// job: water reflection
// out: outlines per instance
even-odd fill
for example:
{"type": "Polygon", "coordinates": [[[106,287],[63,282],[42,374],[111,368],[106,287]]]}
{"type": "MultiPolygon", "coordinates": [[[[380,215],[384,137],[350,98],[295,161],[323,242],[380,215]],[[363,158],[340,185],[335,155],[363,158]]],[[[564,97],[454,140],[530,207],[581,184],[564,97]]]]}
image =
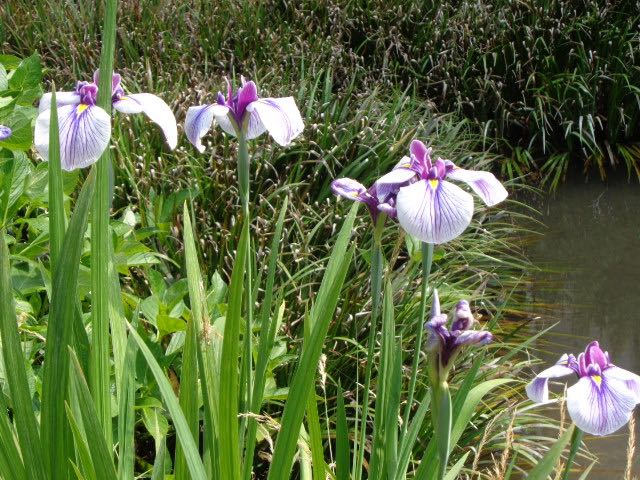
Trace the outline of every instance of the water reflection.
{"type": "MultiPolygon", "coordinates": [[[[598,338],[603,349],[608,349],[616,365],[640,374],[640,187],[637,182],[627,183],[626,179],[617,179],[604,183],[597,181],[585,183],[577,179],[560,188],[556,195],[547,199],[542,207],[543,219],[548,228],[544,238],[533,247],[532,256],[536,263],[557,270],[556,274],[541,274],[534,285],[536,300],[554,305],[550,316],[561,323],[554,329],[548,360],[553,362],[561,352],[582,352],[587,341],[598,338]]],[[[627,431],[623,430],[614,436],[590,441],[590,445],[600,458],[600,464],[594,468],[589,476],[590,480],[607,480],[623,478],[626,458],[627,431]]],[[[634,475],[640,475],[640,461],[637,454],[634,475]]],[[[636,410],[636,418],[640,417],[640,406],[636,410]]]]}

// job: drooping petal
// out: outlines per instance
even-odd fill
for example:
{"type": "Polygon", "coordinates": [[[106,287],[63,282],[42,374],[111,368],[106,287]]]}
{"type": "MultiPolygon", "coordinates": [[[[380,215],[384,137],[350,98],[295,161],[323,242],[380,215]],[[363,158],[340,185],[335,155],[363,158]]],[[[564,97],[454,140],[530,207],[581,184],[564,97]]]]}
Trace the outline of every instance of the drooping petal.
{"type": "Polygon", "coordinates": [[[184,129],[188,139],[200,153],[204,153],[205,147],[202,143],[202,139],[211,127],[214,116],[213,110],[211,105],[203,105],[201,106],[197,106],[189,107],[186,115],[184,129]]]}
{"type": "Polygon", "coordinates": [[[391,218],[396,219],[397,217],[397,210],[394,206],[389,203],[381,203],[377,205],[377,210],[382,213],[384,213],[391,218]]]}
{"type": "Polygon", "coordinates": [[[492,173],[484,171],[479,171],[467,170],[460,168],[454,168],[447,173],[447,178],[453,179],[467,183],[472,189],[483,201],[486,205],[491,206],[498,204],[507,198],[508,193],[502,184],[492,173]]]}
{"type": "Polygon", "coordinates": [[[426,322],[424,326],[427,330],[428,334],[427,341],[427,350],[432,351],[436,351],[444,349],[446,345],[449,333],[445,326],[447,322],[447,316],[442,314],[432,316],[430,320],[426,322]]]}
{"type": "Polygon", "coordinates": [[[431,180],[421,180],[411,185],[401,188],[397,196],[396,205],[399,223],[410,234],[425,242],[437,244],[449,241],[460,235],[470,223],[473,212],[473,200],[470,194],[453,184],[445,181],[431,180]]]}
{"type": "MultiPolygon", "coordinates": [[[[80,103],[81,99],[80,95],[74,91],[68,92],[62,91],[60,92],[56,92],[56,102],[58,107],[66,105],[76,105],[80,103]]],[[[38,112],[41,113],[46,110],[50,110],[52,94],[51,92],[46,92],[41,98],[38,107],[38,112]]]]}
{"type": "Polygon", "coordinates": [[[158,125],[162,130],[168,145],[173,150],[177,145],[177,126],[175,117],[169,106],[160,98],[155,95],[147,93],[138,93],[121,96],[119,100],[113,103],[113,107],[117,110],[123,113],[130,114],[143,112],[150,120],[158,125]]]}
{"type": "MultiPolygon", "coordinates": [[[[69,171],[88,166],[96,162],[108,145],[111,132],[111,120],[106,111],[99,107],[82,104],[78,105],[66,105],[58,109],[60,140],[61,166],[65,170],[69,171]]],[[[37,116],[34,140],[37,150],[44,159],[48,161],[49,143],[50,110],[46,110],[37,116]]]]}
{"type": "MultiPolygon", "coordinates": [[[[260,99],[249,104],[246,109],[252,115],[256,115],[258,120],[276,142],[282,146],[286,146],[302,132],[304,124],[300,113],[293,97],[286,97],[284,98],[268,98],[260,99]]],[[[248,128],[246,133],[254,133],[248,128]]]]}
{"type": "Polygon", "coordinates": [[[384,203],[392,196],[396,195],[401,187],[408,185],[413,180],[416,178],[416,173],[412,170],[402,167],[397,167],[381,177],[375,182],[376,194],[379,202],[384,203]]]}
{"type": "Polygon", "coordinates": [[[565,353],[555,365],[540,372],[526,387],[527,394],[530,400],[537,403],[544,403],[549,400],[548,385],[549,378],[560,378],[576,373],[569,366],[569,356],[565,353]]]}
{"type": "Polygon", "coordinates": [[[355,180],[348,178],[340,178],[335,180],[331,184],[331,189],[334,194],[355,201],[362,201],[361,196],[367,189],[360,183],[355,180]]]}
{"type": "Polygon", "coordinates": [[[603,375],[605,375],[609,378],[614,378],[621,381],[625,383],[631,392],[636,395],[636,402],[640,404],[640,376],[636,375],[636,374],[616,366],[611,366],[603,371],[603,375]]]}
{"type": "Polygon", "coordinates": [[[567,407],[571,418],[578,428],[590,434],[601,436],[611,434],[623,426],[629,421],[636,403],[636,395],[627,386],[625,382],[611,376],[607,376],[606,372],[601,377],[591,376],[583,377],[574,385],[567,390],[567,407]]]}

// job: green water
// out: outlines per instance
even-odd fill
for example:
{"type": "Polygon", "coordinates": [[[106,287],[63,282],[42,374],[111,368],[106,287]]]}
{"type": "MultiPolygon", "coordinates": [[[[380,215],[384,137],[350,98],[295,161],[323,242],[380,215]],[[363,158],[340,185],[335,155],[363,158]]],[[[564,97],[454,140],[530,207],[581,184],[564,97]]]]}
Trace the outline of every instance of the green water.
{"type": "MultiPolygon", "coordinates": [[[[543,221],[548,229],[542,239],[533,247],[531,255],[535,263],[558,271],[539,275],[533,289],[534,300],[551,305],[543,321],[559,322],[549,339],[552,343],[545,346],[545,360],[551,361],[563,352],[579,353],[590,340],[599,340],[602,348],[609,351],[614,364],[640,374],[640,186],[635,179],[629,184],[624,177],[605,182],[595,181],[587,183],[576,179],[561,187],[554,196],[547,198],[540,207],[543,221]]],[[[626,461],[626,450],[628,431],[626,427],[610,437],[588,439],[589,446],[600,457],[600,462],[592,471],[588,478],[592,480],[615,480],[623,478],[626,461]]],[[[640,476],[640,445],[636,448],[634,476],[640,476]]],[[[640,424],[640,405],[635,413],[640,424]]]]}

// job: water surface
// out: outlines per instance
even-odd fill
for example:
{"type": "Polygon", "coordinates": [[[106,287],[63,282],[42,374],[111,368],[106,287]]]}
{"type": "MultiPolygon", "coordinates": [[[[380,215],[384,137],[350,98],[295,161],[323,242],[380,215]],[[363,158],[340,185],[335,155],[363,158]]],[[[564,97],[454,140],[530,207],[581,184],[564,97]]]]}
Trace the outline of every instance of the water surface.
{"type": "MultiPolygon", "coordinates": [[[[555,195],[546,199],[541,208],[542,218],[548,229],[545,235],[532,249],[531,255],[535,263],[555,270],[557,272],[540,274],[534,284],[534,299],[552,305],[546,320],[559,322],[554,330],[545,360],[555,361],[560,353],[572,352],[577,355],[591,339],[598,339],[603,349],[608,350],[615,364],[640,374],[640,186],[634,178],[629,184],[625,178],[616,178],[607,182],[593,181],[586,183],[578,177],[560,188],[555,195]]],[[[589,445],[599,456],[600,462],[589,475],[590,480],[610,480],[623,478],[626,459],[628,432],[625,427],[614,436],[589,440],[589,445]]],[[[634,476],[640,476],[640,444],[636,449],[634,476]]],[[[640,407],[636,407],[636,418],[640,424],[640,407]]]]}

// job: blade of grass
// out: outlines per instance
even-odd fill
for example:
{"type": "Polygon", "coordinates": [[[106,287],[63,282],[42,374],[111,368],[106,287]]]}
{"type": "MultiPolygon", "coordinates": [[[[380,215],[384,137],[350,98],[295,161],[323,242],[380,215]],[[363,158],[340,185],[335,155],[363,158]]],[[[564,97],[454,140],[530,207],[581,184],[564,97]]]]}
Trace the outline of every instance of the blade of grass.
{"type": "MultiPolygon", "coordinates": [[[[260,312],[260,334],[258,342],[258,354],[255,367],[252,400],[250,412],[255,415],[259,414],[262,403],[266,378],[266,371],[275,333],[270,324],[276,269],[280,244],[285,217],[288,205],[288,197],[285,197],[277,222],[273,238],[270,247],[265,295],[260,312]]],[[[248,421],[246,448],[243,470],[243,476],[244,480],[250,480],[251,476],[257,429],[257,422],[252,414],[248,421]]]]}
{"type": "Polygon", "coordinates": [[[409,464],[411,454],[430,403],[430,391],[427,391],[422,401],[418,410],[413,418],[405,436],[402,438],[398,457],[397,472],[395,476],[396,480],[402,480],[406,478],[406,474],[409,464]]]}
{"type": "Polygon", "coordinates": [[[336,309],[340,292],[355,248],[347,249],[359,203],[355,203],[344,222],[325,271],[319,291],[310,313],[311,325],[311,335],[303,350],[291,383],[287,401],[283,413],[280,432],[277,437],[268,479],[273,480],[288,478],[291,470],[296,447],[296,443],[303,417],[308,393],[315,378],[311,373],[316,371],[319,359],[331,319],[336,309]]]}
{"type": "Polygon", "coordinates": [[[178,440],[182,445],[191,476],[191,480],[206,480],[206,473],[198,452],[195,441],[192,436],[189,427],[181,410],[177,399],[173,391],[172,387],[150,349],[134,328],[129,324],[127,324],[130,336],[132,336],[137,344],[140,351],[145,358],[158,386],[166,407],[170,414],[177,434],[178,440]]]}
{"type": "Polygon", "coordinates": [[[575,425],[571,424],[564,433],[554,444],[545,455],[532,470],[528,473],[527,478],[529,480],[546,480],[553,471],[564,449],[571,439],[572,438],[575,425]]]}
{"type": "Polygon", "coordinates": [[[336,435],[336,480],[349,480],[350,460],[350,450],[347,421],[342,388],[339,383],[337,393],[336,435]]]}
{"type": "Polygon", "coordinates": [[[76,455],[79,461],[80,468],[78,469],[83,478],[90,480],[97,480],[95,470],[85,435],[84,436],[79,425],[71,409],[68,404],[65,404],[66,413],[73,435],[76,455]]]}
{"type": "Polygon", "coordinates": [[[63,253],[54,274],[51,305],[47,330],[47,338],[42,385],[41,436],[50,478],[68,478],[68,459],[70,448],[70,430],[63,414],[68,382],[69,362],[67,347],[71,343],[72,326],[68,320],[74,315],[77,302],[77,285],[80,259],[89,212],[95,184],[95,176],[92,172],[86,180],[78,198],[75,210],[64,238],[62,249],[63,253]]]}
{"type": "Polygon", "coordinates": [[[156,453],[156,457],[154,461],[153,470],[151,480],[164,480],[165,476],[165,468],[166,446],[166,439],[164,439],[161,442],[157,452],[156,453]]]}
{"type": "Polygon", "coordinates": [[[15,311],[10,272],[9,251],[4,239],[4,231],[0,229],[0,335],[2,342],[2,354],[5,367],[6,379],[11,396],[13,411],[13,418],[17,433],[22,454],[30,459],[26,465],[26,469],[30,479],[46,479],[46,471],[42,456],[42,446],[36,418],[34,414],[33,405],[27,375],[15,311]]]}
{"type": "Polygon", "coordinates": [[[240,465],[238,407],[239,391],[238,366],[240,326],[243,297],[244,278],[246,263],[247,244],[249,240],[249,219],[245,217],[230,284],[228,307],[225,323],[221,358],[219,418],[219,434],[220,470],[222,478],[232,480],[238,480],[240,476],[240,465]]]}
{"type": "Polygon", "coordinates": [[[455,480],[459,478],[458,475],[462,469],[468,456],[469,456],[470,452],[466,452],[454,465],[447,473],[443,480],[455,480]]]}
{"type": "MultiPolygon", "coordinates": [[[[91,229],[91,247],[92,335],[89,378],[90,388],[107,444],[112,445],[111,400],[110,382],[109,333],[109,301],[110,291],[109,272],[110,250],[109,218],[111,198],[109,176],[111,165],[111,149],[107,148],[94,167],[96,178],[96,186],[92,212],[91,229]]],[[[112,105],[112,76],[115,50],[116,28],[117,0],[105,0],[105,13],[102,34],[102,45],[97,104],[110,115],[112,105]]]]}

